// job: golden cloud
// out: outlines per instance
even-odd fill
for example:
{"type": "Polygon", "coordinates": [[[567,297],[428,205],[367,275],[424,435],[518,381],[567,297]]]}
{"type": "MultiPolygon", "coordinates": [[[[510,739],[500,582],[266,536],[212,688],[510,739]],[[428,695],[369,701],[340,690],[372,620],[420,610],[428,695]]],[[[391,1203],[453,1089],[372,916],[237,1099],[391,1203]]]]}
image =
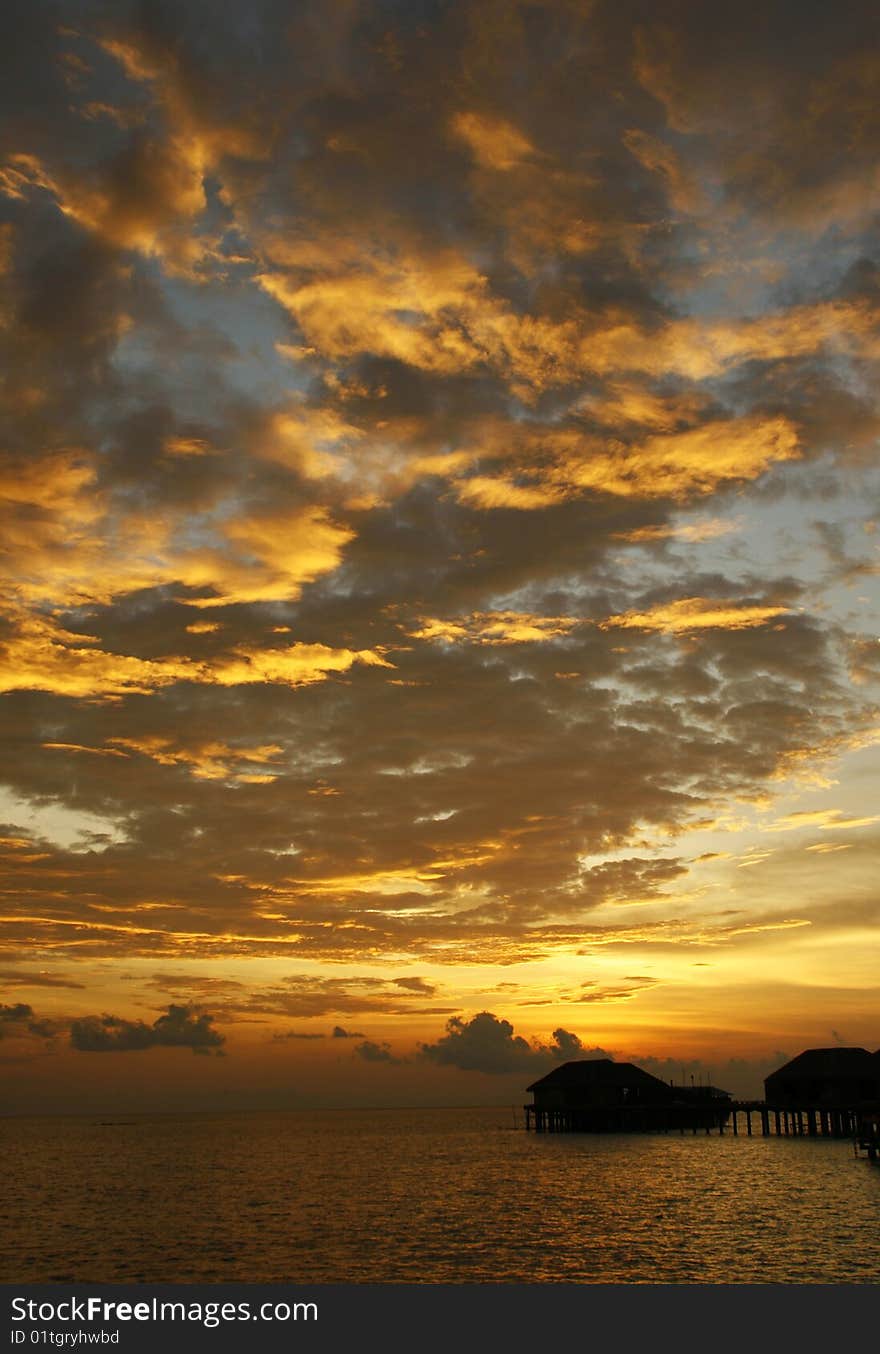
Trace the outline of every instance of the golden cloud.
{"type": "MultiPolygon", "coordinates": [[[[158,735],[142,735],[136,738],[112,738],[108,741],[117,748],[140,753],[165,766],[182,765],[189,768],[194,778],[209,780],[233,780],[248,783],[270,782],[276,778],[274,774],[241,770],[242,765],[270,765],[283,750],[278,744],[232,747],[220,741],[206,741],[190,747],[177,746],[171,738],[158,735]]],[[[116,755],[126,755],[118,751],[116,755]]]]}
{"type": "Polygon", "coordinates": [[[864,302],[836,301],[804,305],[750,319],[723,320],[712,317],[676,320],[653,332],[624,320],[617,324],[607,322],[583,341],[582,357],[588,368],[604,374],[630,371],[656,376],[674,373],[699,382],[750,361],[770,361],[807,356],[826,348],[840,353],[871,353],[876,346],[877,314],[864,302]]]}
{"type": "Polygon", "coordinates": [[[94,755],[124,758],[128,755],[118,748],[106,747],[98,748],[85,745],[63,742],[48,741],[41,744],[44,748],[64,751],[81,752],[94,755]]]}
{"type": "Polygon", "coordinates": [[[437,640],[449,643],[464,641],[486,645],[541,642],[568,635],[581,621],[575,617],[549,617],[510,611],[477,613],[455,620],[424,618],[419,629],[407,631],[410,637],[423,640],[437,640]]]}
{"type": "Polygon", "coordinates": [[[198,218],[206,206],[205,179],[218,174],[224,155],[246,155],[258,160],[266,154],[264,141],[233,122],[209,121],[194,111],[195,105],[172,56],[155,61],[130,42],[106,37],[99,44],[120,65],[128,79],[144,87],[162,119],[162,130],[148,135],[144,117],[91,99],[78,109],[88,120],[105,115],[122,127],[135,130],[114,163],[113,173],[95,174],[63,163],[50,171],[34,155],[14,154],[0,172],[0,191],[21,199],[33,187],[43,188],[53,195],[61,212],[111,246],[159,258],[167,271],[197,278],[199,265],[215,255],[216,241],[198,229],[198,218]]]}
{"type": "Polygon", "coordinates": [[[471,112],[460,112],[453,117],[450,125],[454,134],[466,143],[474,158],[481,167],[504,172],[517,166],[526,158],[534,154],[534,146],[516,127],[504,119],[471,112]]]}
{"type": "Polygon", "coordinates": [[[18,617],[16,629],[0,649],[0,691],[41,690],[79,699],[108,700],[131,694],[149,694],[165,686],[184,681],[208,685],[232,686],[257,683],[268,683],[298,686],[324,680],[333,673],[345,673],[354,665],[392,667],[381,654],[371,650],[332,649],[322,644],[294,644],[280,650],[240,646],[210,661],[199,662],[183,656],[151,660],[97,649],[97,639],[65,630],[49,618],[25,613],[18,617]]]}
{"type": "Polygon", "coordinates": [[[723,483],[756,478],[772,464],[797,458],[800,454],[796,430],[786,418],[753,418],[712,422],[680,433],[659,434],[634,447],[608,448],[604,456],[577,459],[573,456],[558,472],[574,487],[595,489],[621,496],[683,496],[694,493],[708,494],[723,483]]]}
{"type": "Polygon", "coordinates": [[[273,414],[253,447],[254,454],[264,459],[277,462],[296,471],[308,479],[321,479],[342,468],[342,459],[358,449],[364,437],[363,431],[344,419],[331,407],[312,408],[301,405],[273,414]]]}
{"type": "Polygon", "coordinates": [[[847,817],[841,809],[831,808],[819,810],[792,812],[764,828],[768,831],[785,831],[806,828],[815,828],[823,830],[853,829],[871,825],[880,821],[880,816],[847,817]]]}
{"type": "Polygon", "coordinates": [[[624,532],[613,533],[613,537],[633,544],[649,543],[662,540],[681,540],[691,543],[700,543],[718,538],[739,530],[739,525],[735,522],[717,518],[689,524],[647,526],[624,532]]]}
{"type": "Polygon", "coordinates": [[[760,626],[781,615],[787,614],[789,608],[774,605],[768,606],[712,600],[697,597],[661,604],[645,612],[631,611],[610,617],[600,623],[600,629],[621,628],[639,629],[671,634],[678,634],[706,628],[736,630],[760,626]]]}
{"type": "Polygon", "coordinates": [[[293,273],[270,272],[261,273],[255,280],[296,319],[309,344],[326,357],[340,359],[363,351],[389,357],[426,371],[449,374],[469,368],[482,357],[472,338],[456,322],[457,314],[474,310],[485,283],[471,265],[451,252],[424,262],[413,256],[393,258],[379,252],[361,255],[354,266],[349,263],[348,250],[343,243],[336,259],[326,258],[323,268],[310,274],[303,267],[313,251],[285,250],[288,267],[297,266],[308,280],[299,281],[293,273]]]}
{"type": "Polygon", "coordinates": [[[51,171],[35,156],[14,154],[0,171],[0,191],[11,197],[22,198],[34,188],[41,188],[53,196],[61,213],[111,246],[160,257],[169,270],[188,273],[205,254],[205,244],[191,233],[192,223],[205,206],[203,180],[212,163],[201,140],[173,133],[163,140],[140,137],[130,150],[125,173],[92,181],[64,166],[51,171]]]}
{"type": "Polygon", "coordinates": [[[177,457],[204,456],[210,449],[209,444],[203,439],[191,437],[177,436],[166,438],[163,444],[163,450],[166,455],[177,457]]]}
{"type": "Polygon", "coordinates": [[[153,661],[104,651],[95,647],[97,639],[67,631],[46,616],[24,614],[18,616],[14,633],[7,638],[0,649],[0,691],[42,690],[76,698],[106,700],[133,693],[147,694],[169,683],[188,678],[192,666],[188,660],[153,661]]]}
{"type": "Polygon", "coordinates": [[[23,605],[58,607],[107,602],[136,590],[175,584],[212,594],[187,601],[200,608],[240,602],[296,599],[303,585],[338,567],[344,546],[354,537],[353,529],[332,520],[325,509],[316,505],[283,510],[254,512],[230,497],[201,514],[166,508],[161,518],[118,504],[99,485],[95,457],[79,449],[52,453],[25,464],[6,458],[0,462],[0,519],[13,595],[23,605]],[[185,542],[195,527],[207,543],[196,548],[185,542]]]}
{"type": "Polygon", "coordinates": [[[563,501],[569,495],[561,485],[533,483],[521,484],[507,476],[473,476],[457,483],[456,496],[461,503],[483,510],[512,509],[529,511],[548,507],[563,501]]]}
{"type": "MultiPolygon", "coordinates": [[[[255,280],[295,318],[304,335],[308,351],[335,360],[366,352],[394,358],[425,371],[446,374],[465,371],[482,362],[493,366],[525,400],[542,389],[573,382],[589,371],[608,378],[634,372],[653,377],[675,374],[698,382],[750,361],[768,361],[809,355],[824,348],[846,353],[872,353],[876,345],[877,316],[863,303],[839,301],[792,307],[785,311],[734,321],[715,317],[676,319],[659,328],[647,328],[609,311],[597,318],[571,306],[563,319],[516,312],[508,302],[492,294],[486,278],[465,258],[451,249],[430,253],[393,243],[384,247],[336,233],[318,240],[270,240],[265,250],[271,265],[255,280]]],[[[642,396],[644,410],[660,412],[658,397],[642,396]]]]}
{"type": "Polygon", "coordinates": [[[331,521],[324,509],[315,507],[300,510],[233,518],[222,525],[223,546],[216,549],[180,551],[167,564],[174,581],[193,588],[212,588],[216,596],[189,600],[191,605],[203,608],[245,602],[287,600],[298,596],[301,585],[335,569],[340,562],[342,549],[355,535],[351,529],[331,521]]]}
{"type": "Polygon", "coordinates": [[[574,427],[546,430],[520,429],[487,422],[475,431],[473,446],[444,457],[419,458],[414,464],[428,473],[449,474],[459,501],[487,511],[495,508],[540,509],[591,492],[623,497],[687,499],[696,495],[707,495],[725,484],[757,478],[772,465],[800,457],[798,433],[787,418],[754,417],[715,421],[674,433],[658,433],[636,444],[601,438],[574,427]],[[503,459],[514,465],[466,477],[469,464],[503,459]]]}
{"type": "Polygon", "coordinates": [[[227,657],[207,665],[197,665],[205,675],[200,679],[210,683],[225,686],[267,682],[293,686],[303,685],[326,679],[330,674],[347,672],[354,664],[392,668],[392,664],[381,654],[373,650],[332,649],[322,644],[298,644],[282,649],[262,649],[238,647],[227,657]]]}

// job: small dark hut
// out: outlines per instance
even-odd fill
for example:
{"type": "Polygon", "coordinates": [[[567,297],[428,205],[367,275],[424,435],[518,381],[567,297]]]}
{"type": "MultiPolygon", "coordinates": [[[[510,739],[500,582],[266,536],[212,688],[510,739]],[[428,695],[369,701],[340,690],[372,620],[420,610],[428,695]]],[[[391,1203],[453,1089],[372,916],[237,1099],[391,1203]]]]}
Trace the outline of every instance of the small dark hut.
{"type": "Polygon", "coordinates": [[[533,1096],[533,1104],[525,1106],[526,1126],[541,1131],[610,1132],[614,1131],[647,1132],[723,1125],[729,1113],[730,1096],[713,1088],[676,1088],[630,1063],[618,1063],[608,1058],[567,1061],[527,1088],[533,1096]]]}
{"type": "Polygon", "coordinates": [[[880,1053],[871,1053],[862,1047],[838,1047],[807,1049],[765,1079],[765,1098],[768,1104],[783,1107],[816,1106],[843,1106],[852,1107],[869,1102],[880,1101],[880,1053]]]}

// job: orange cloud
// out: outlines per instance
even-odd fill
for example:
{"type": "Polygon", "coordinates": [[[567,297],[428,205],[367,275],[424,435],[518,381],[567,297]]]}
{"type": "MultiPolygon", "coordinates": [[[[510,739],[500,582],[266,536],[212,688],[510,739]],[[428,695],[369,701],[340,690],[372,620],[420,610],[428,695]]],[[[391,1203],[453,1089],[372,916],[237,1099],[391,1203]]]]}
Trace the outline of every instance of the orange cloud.
{"type": "Polygon", "coordinates": [[[631,611],[610,617],[600,623],[600,629],[621,628],[639,629],[671,634],[687,633],[696,630],[709,628],[738,630],[763,625],[776,617],[787,613],[788,608],[780,606],[764,606],[716,601],[700,598],[688,598],[656,606],[646,612],[631,611]]]}
{"type": "Polygon", "coordinates": [[[108,117],[123,127],[141,124],[114,161],[113,172],[96,174],[61,163],[50,170],[31,154],[14,155],[0,171],[0,191],[19,199],[36,186],[52,193],[61,212],[109,245],[159,258],[167,271],[197,278],[199,266],[215,255],[216,241],[199,228],[198,218],[206,207],[205,180],[210,175],[218,176],[224,156],[235,155],[260,159],[266,154],[264,141],[233,122],[210,121],[195,112],[195,105],[171,55],[155,61],[130,42],[107,38],[99,43],[106,53],[119,63],[128,79],[143,88],[162,117],[160,131],[147,133],[143,114],[123,112],[105,103],[87,100],[79,110],[85,118],[108,117]]]}
{"type": "Polygon", "coordinates": [[[392,664],[379,653],[372,650],[333,649],[321,644],[298,644],[282,649],[235,648],[229,656],[207,665],[198,665],[205,676],[201,679],[210,683],[225,686],[264,682],[296,686],[323,680],[332,673],[345,673],[355,664],[393,668],[392,664]]]}
{"type": "Polygon", "coordinates": [[[645,168],[659,176],[664,184],[670,204],[675,210],[684,213],[693,213],[705,208],[705,196],[693,176],[686,169],[670,145],[640,129],[632,129],[624,134],[623,141],[629,151],[645,168]]]}
{"type": "Polygon", "coordinates": [[[83,450],[66,450],[24,463],[0,459],[0,513],[9,573],[15,595],[23,604],[59,606],[106,602],[136,590],[174,584],[214,594],[188,601],[196,607],[214,607],[236,602],[289,600],[298,596],[302,585],[338,567],[344,546],[355,536],[353,530],[332,520],[320,505],[257,513],[230,498],[199,516],[184,508],[166,509],[160,519],[115,503],[111,495],[99,487],[95,458],[83,450]],[[206,544],[195,548],[187,543],[196,525],[206,544]]]}
{"type": "Polygon", "coordinates": [[[180,457],[201,456],[210,450],[209,445],[204,439],[176,436],[166,438],[163,444],[163,450],[167,455],[180,457]]]}
{"type": "MultiPolygon", "coordinates": [[[[648,328],[609,308],[596,316],[570,301],[561,316],[519,312],[504,298],[492,293],[488,280],[463,253],[450,248],[431,251],[400,239],[379,246],[373,239],[336,232],[306,239],[271,237],[263,243],[267,265],[255,281],[294,317],[306,341],[297,351],[335,361],[366,352],[400,361],[427,372],[452,375],[487,364],[526,402],[533,402],[538,392],[578,380],[588,373],[619,379],[636,374],[657,378],[672,374],[700,382],[748,362],[807,356],[822,350],[870,356],[877,348],[877,316],[863,303],[839,301],[798,306],[753,318],[689,317],[648,328]]],[[[510,170],[518,164],[510,147],[517,143],[511,130],[508,141],[498,134],[496,153],[510,170]]],[[[659,408],[657,397],[644,397],[644,409],[659,408]]],[[[464,124],[474,136],[477,123],[464,124]]],[[[485,145],[496,144],[487,131],[485,145]]]]}
{"type": "Polygon", "coordinates": [[[455,320],[458,314],[475,310],[484,287],[483,279],[470,264],[450,251],[427,260],[375,251],[352,252],[349,242],[328,243],[322,258],[309,246],[300,249],[289,246],[280,251],[288,272],[263,272],[255,281],[294,316],[311,346],[328,358],[342,358],[363,351],[392,358],[426,371],[453,373],[470,367],[482,356],[476,344],[455,320]]]}
{"type": "Polygon", "coordinates": [[[84,745],[62,742],[43,742],[42,747],[65,751],[82,752],[99,756],[126,757],[126,753],[116,748],[97,748],[84,745]]]}
{"type": "Polygon", "coordinates": [[[48,618],[24,613],[18,617],[15,633],[7,639],[0,654],[0,691],[41,690],[79,699],[108,700],[131,694],[147,694],[180,681],[209,685],[232,686],[266,682],[297,687],[326,679],[330,674],[347,672],[354,664],[388,667],[393,666],[380,654],[371,650],[332,649],[322,644],[294,644],[282,649],[262,649],[240,646],[208,662],[198,662],[184,656],[151,660],[101,650],[94,638],[67,631],[48,618]]]}
{"type": "Polygon", "coordinates": [[[478,508],[538,509],[593,491],[621,497],[686,499],[694,495],[707,495],[726,483],[757,478],[773,464],[800,457],[798,434],[788,419],[753,417],[712,422],[675,433],[659,433],[632,445],[597,437],[575,428],[542,430],[520,429],[489,424],[476,431],[473,448],[444,457],[419,459],[415,464],[435,473],[450,473],[458,500],[478,508]],[[514,466],[466,478],[466,467],[476,461],[504,458],[514,466]]]}
{"type": "MultiPolygon", "coordinates": [[[[191,773],[196,779],[215,780],[232,780],[247,783],[267,783],[277,778],[274,774],[240,770],[242,764],[264,765],[272,762],[283,750],[279,744],[232,747],[220,741],[209,741],[190,747],[176,746],[171,738],[158,735],[143,735],[137,738],[113,738],[109,740],[116,748],[139,752],[162,765],[169,766],[182,765],[191,768],[191,773]]],[[[125,755],[119,751],[114,755],[125,755]]]]}
{"type": "Polygon", "coordinates": [[[174,681],[186,679],[191,669],[188,660],[165,660],[161,662],[107,652],[93,646],[98,643],[94,638],[66,631],[50,619],[36,615],[22,615],[17,618],[16,632],[7,639],[0,653],[0,691],[41,690],[82,699],[113,699],[129,693],[147,694],[174,681]]]}
{"type": "Polygon", "coordinates": [[[425,640],[438,640],[449,643],[464,641],[487,645],[541,642],[569,634],[581,621],[575,617],[546,617],[510,611],[475,613],[457,620],[446,620],[435,618],[425,618],[419,629],[406,632],[413,638],[425,640]]]}
{"type": "MultiPolygon", "coordinates": [[[[380,868],[356,873],[315,878],[296,877],[287,881],[295,888],[291,897],[330,894],[344,896],[365,893],[395,895],[411,893],[435,894],[448,876],[486,864],[509,847],[503,840],[487,840],[457,846],[454,854],[433,860],[421,865],[411,864],[393,868],[380,868]]],[[[272,890],[273,901],[283,901],[286,895],[282,890],[272,890]]]]}
{"type": "Polygon", "coordinates": [[[710,407],[705,396],[694,390],[677,393],[674,398],[656,393],[649,388],[632,381],[605,381],[602,392],[583,397],[572,406],[575,413],[582,414],[601,423],[610,430],[617,430],[623,425],[639,427],[655,432],[668,432],[680,427],[692,426],[710,415],[710,407]]]}
{"type": "Polygon", "coordinates": [[[876,346],[877,314],[863,302],[834,301],[798,306],[750,319],[730,320],[708,317],[676,320],[653,332],[625,320],[616,324],[610,320],[582,340],[580,354],[586,368],[604,374],[639,372],[654,376],[677,374],[699,382],[750,361],[767,361],[807,356],[826,348],[843,353],[872,353],[876,346]]]}
{"type": "Polygon", "coordinates": [[[598,489],[620,496],[680,496],[691,493],[708,493],[725,482],[755,478],[773,463],[797,458],[799,452],[797,435],[791,423],[784,418],[769,419],[755,417],[709,423],[678,433],[659,434],[649,438],[642,444],[598,457],[572,458],[559,470],[573,487],[598,489]]]}
{"type": "Polygon", "coordinates": [[[342,468],[341,459],[358,450],[364,435],[360,429],[345,420],[332,408],[294,407],[272,415],[262,435],[252,448],[257,456],[285,465],[309,479],[320,479],[342,468]]]}
{"type": "Polygon", "coordinates": [[[683,540],[689,543],[699,543],[718,538],[740,530],[737,523],[721,519],[711,519],[689,524],[647,526],[624,532],[613,533],[614,538],[635,544],[640,544],[669,539],[683,540]]]}
{"type": "Polygon", "coordinates": [[[481,167],[504,172],[517,166],[526,158],[534,154],[534,148],[529,140],[515,127],[504,119],[471,112],[461,112],[454,116],[450,125],[454,134],[466,143],[474,158],[481,167]]]}
{"type": "Polygon", "coordinates": [[[545,508],[563,501],[568,495],[562,486],[536,483],[526,484],[519,483],[509,476],[497,475],[493,476],[473,476],[459,482],[456,487],[456,495],[460,502],[484,510],[509,508],[526,511],[545,508]]]}
{"type": "MultiPolygon", "coordinates": [[[[846,817],[841,809],[833,808],[818,810],[793,812],[765,827],[766,831],[784,831],[805,828],[817,828],[822,830],[853,829],[871,825],[880,821],[880,816],[846,817]]],[[[829,849],[823,846],[807,849],[829,849]]]]}
{"type": "Polygon", "coordinates": [[[214,549],[184,550],[172,555],[167,564],[168,579],[193,588],[212,588],[216,596],[189,600],[191,605],[202,608],[245,602],[287,600],[298,595],[301,585],[335,569],[340,562],[342,549],[355,535],[350,528],[332,522],[323,508],[314,508],[234,518],[222,525],[222,544],[214,549]]]}

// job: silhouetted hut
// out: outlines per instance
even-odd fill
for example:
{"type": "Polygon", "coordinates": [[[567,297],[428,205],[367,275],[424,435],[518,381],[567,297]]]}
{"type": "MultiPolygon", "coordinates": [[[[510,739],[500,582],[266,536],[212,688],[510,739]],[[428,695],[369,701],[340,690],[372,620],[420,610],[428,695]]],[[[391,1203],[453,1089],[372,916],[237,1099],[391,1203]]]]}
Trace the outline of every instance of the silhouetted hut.
{"type": "Polygon", "coordinates": [[[668,1104],[671,1098],[669,1085],[630,1063],[618,1063],[608,1058],[567,1061],[527,1088],[533,1094],[535,1107],[543,1109],[569,1109],[623,1107],[652,1104],[668,1104]]]}
{"type": "Polygon", "coordinates": [[[834,1046],[830,1048],[807,1049],[765,1079],[765,1097],[768,1105],[783,1107],[856,1107],[864,1103],[880,1100],[880,1053],[871,1053],[863,1048],[834,1046]]]}
{"type": "Polygon", "coordinates": [[[729,1114],[729,1098],[723,1091],[714,1096],[698,1096],[670,1085],[632,1064],[604,1058],[567,1061],[527,1088],[533,1096],[533,1104],[525,1106],[527,1128],[533,1125],[537,1131],[627,1131],[634,1132],[667,1131],[671,1128],[722,1126],[729,1114]]]}

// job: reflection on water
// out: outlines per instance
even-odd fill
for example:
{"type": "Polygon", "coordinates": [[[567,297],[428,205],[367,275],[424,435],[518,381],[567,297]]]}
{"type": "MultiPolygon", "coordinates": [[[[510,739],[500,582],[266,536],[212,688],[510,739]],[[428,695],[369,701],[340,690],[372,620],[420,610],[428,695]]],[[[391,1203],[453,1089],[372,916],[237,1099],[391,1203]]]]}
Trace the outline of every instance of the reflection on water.
{"type": "Polygon", "coordinates": [[[291,1282],[868,1283],[880,1278],[880,1169],[856,1158],[848,1142],[747,1137],[535,1135],[512,1129],[510,1110],[306,1112],[244,1115],[136,1116],[107,1123],[84,1118],[0,1120],[0,1143],[7,1174],[0,1212],[0,1278],[4,1281],[214,1281],[291,1282]]]}

